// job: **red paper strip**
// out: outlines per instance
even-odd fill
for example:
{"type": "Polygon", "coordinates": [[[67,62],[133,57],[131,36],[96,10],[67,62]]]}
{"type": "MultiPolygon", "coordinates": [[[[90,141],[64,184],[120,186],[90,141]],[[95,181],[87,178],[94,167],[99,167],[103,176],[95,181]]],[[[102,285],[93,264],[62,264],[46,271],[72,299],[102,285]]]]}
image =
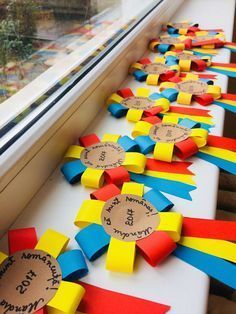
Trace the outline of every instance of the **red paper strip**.
{"type": "Polygon", "coordinates": [[[115,313],[130,314],[163,314],[170,310],[170,306],[146,300],[143,299],[104,289],[85,283],[79,282],[85,289],[86,291],[78,310],[87,314],[111,314],[115,313]]]}
{"type": "Polygon", "coordinates": [[[10,230],[8,232],[8,238],[9,254],[14,254],[15,252],[27,249],[34,249],[37,243],[37,238],[36,229],[34,228],[24,228],[20,229],[16,229],[10,230]]]}
{"type": "Polygon", "coordinates": [[[212,67],[213,66],[217,66],[226,67],[236,68],[236,64],[234,63],[225,63],[211,62],[212,67]]]}
{"type": "Polygon", "coordinates": [[[209,94],[204,94],[197,96],[195,95],[193,96],[194,100],[200,104],[201,105],[206,106],[210,104],[214,101],[214,98],[209,94]]]}
{"type": "Polygon", "coordinates": [[[189,174],[194,175],[194,173],[187,168],[193,164],[190,162],[188,162],[174,161],[170,163],[162,161],[159,161],[151,158],[147,158],[146,166],[146,170],[149,170],[163,172],[172,173],[185,174],[189,174]]]}
{"type": "Polygon", "coordinates": [[[35,312],[37,314],[47,314],[46,305],[45,307],[35,312]]]}
{"type": "Polygon", "coordinates": [[[161,262],[175,250],[177,246],[175,242],[173,240],[166,232],[162,231],[157,231],[155,232],[154,232],[149,236],[140,240],[136,241],[136,244],[139,250],[139,251],[144,258],[150,265],[154,267],[161,263],[161,262]]]}
{"type": "Polygon", "coordinates": [[[195,218],[184,217],[183,222],[181,235],[183,236],[196,237],[205,238],[218,239],[232,241],[236,241],[236,221],[229,221],[215,220],[195,218]]]}
{"type": "Polygon", "coordinates": [[[106,183],[110,184],[111,183],[119,186],[123,184],[125,182],[129,182],[130,180],[130,176],[128,172],[125,167],[121,166],[119,167],[106,170],[105,171],[105,179],[106,183]]]}
{"type": "Polygon", "coordinates": [[[194,42],[192,44],[193,47],[205,45],[218,44],[224,44],[222,41],[216,38],[214,38],[214,39],[202,41],[194,42]]]}
{"type": "Polygon", "coordinates": [[[152,61],[148,58],[143,58],[139,60],[139,63],[146,65],[144,64],[150,64],[151,62],[152,61]]]}
{"type": "Polygon", "coordinates": [[[131,89],[129,88],[125,88],[120,90],[119,91],[118,89],[117,94],[124,98],[133,97],[134,95],[131,89]]]}
{"type": "Polygon", "coordinates": [[[151,124],[161,123],[162,121],[159,117],[155,116],[148,116],[150,117],[146,117],[142,118],[142,120],[150,123],[151,124]]]}
{"type": "Polygon", "coordinates": [[[236,139],[224,137],[212,135],[208,135],[207,145],[215,147],[229,150],[234,151],[236,151],[236,139]]]}
{"type": "Polygon", "coordinates": [[[205,109],[191,108],[182,107],[174,106],[170,106],[170,110],[169,111],[171,112],[183,114],[192,115],[201,116],[210,117],[212,116],[208,113],[211,111],[205,109]]]}
{"type": "Polygon", "coordinates": [[[236,102],[236,95],[234,94],[230,94],[224,93],[222,94],[221,95],[222,99],[234,100],[233,101],[235,100],[236,102]]]}
{"type": "Polygon", "coordinates": [[[102,187],[95,191],[90,194],[91,199],[101,200],[102,201],[106,201],[112,197],[113,197],[121,193],[120,189],[115,185],[113,184],[109,184],[107,185],[102,187]]]}
{"type": "Polygon", "coordinates": [[[225,45],[229,45],[236,46],[236,43],[234,42],[224,42],[225,45]]]}
{"type": "Polygon", "coordinates": [[[144,110],[144,115],[147,116],[154,116],[161,112],[163,110],[161,106],[157,106],[146,110],[144,110]]]}
{"type": "Polygon", "coordinates": [[[89,146],[97,143],[101,141],[100,140],[97,136],[96,134],[88,134],[90,135],[86,135],[79,138],[79,141],[82,146],[87,147],[89,146]]]}
{"type": "MultiPolygon", "coordinates": [[[[205,74],[199,73],[192,73],[198,75],[199,78],[203,78],[216,79],[217,77],[217,75],[215,74],[207,74],[203,73],[205,74]]],[[[180,75],[180,77],[187,77],[185,76],[189,73],[183,73],[183,71],[180,75]]]]}
{"type": "Polygon", "coordinates": [[[198,151],[198,147],[195,143],[191,138],[189,138],[181,142],[175,143],[175,154],[181,159],[185,159],[197,153],[198,151]]]}

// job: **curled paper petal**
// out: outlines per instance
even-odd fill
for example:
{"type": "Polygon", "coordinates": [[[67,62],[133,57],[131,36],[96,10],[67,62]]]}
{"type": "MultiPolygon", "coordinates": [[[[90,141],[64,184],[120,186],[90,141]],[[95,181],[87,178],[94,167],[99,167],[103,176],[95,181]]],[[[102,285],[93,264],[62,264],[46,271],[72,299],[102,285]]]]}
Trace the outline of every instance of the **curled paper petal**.
{"type": "Polygon", "coordinates": [[[156,190],[149,190],[148,192],[144,194],[144,198],[147,200],[152,204],[156,205],[156,209],[159,211],[169,211],[174,205],[170,200],[163,195],[163,194],[156,190]]]}
{"type": "Polygon", "coordinates": [[[80,160],[76,160],[64,164],[61,168],[61,170],[64,176],[69,183],[72,184],[76,183],[80,181],[82,175],[87,168],[84,166],[80,160]]]}
{"type": "Polygon", "coordinates": [[[90,194],[91,199],[101,200],[102,201],[106,201],[112,197],[121,193],[120,189],[115,185],[113,184],[109,184],[95,191],[90,194]]]}
{"type": "Polygon", "coordinates": [[[8,240],[9,254],[14,254],[15,252],[27,249],[34,249],[36,245],[38,240],[37,239],[36,229],[34,228],[23,228],[21,229],[17,229],[9,230],[8,233],[8,240]]]}

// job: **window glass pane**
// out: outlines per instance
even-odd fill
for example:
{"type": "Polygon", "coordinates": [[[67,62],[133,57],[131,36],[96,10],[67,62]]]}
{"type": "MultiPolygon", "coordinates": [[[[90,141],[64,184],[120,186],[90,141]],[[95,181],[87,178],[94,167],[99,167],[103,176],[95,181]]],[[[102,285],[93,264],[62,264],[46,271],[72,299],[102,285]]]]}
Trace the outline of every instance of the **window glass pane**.
{"type": "Polygon", "coordinates": [[[94,58],[98,58],[101,52],[105,50],[111,43],[139,20],[145,14],[161,1],[146,0],[39,0],[0,0],[0,140],[34,111],[35,115],[39,110],[40,106],[57,92],[86,66],[92,62],[94,58]]]}

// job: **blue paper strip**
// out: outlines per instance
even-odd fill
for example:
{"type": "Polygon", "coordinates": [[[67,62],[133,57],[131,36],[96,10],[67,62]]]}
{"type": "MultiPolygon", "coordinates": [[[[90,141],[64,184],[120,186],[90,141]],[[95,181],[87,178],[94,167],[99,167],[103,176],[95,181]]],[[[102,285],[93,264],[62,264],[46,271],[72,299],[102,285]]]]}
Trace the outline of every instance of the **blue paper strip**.
{"type": "Polygon", "coordinates": [[[191,195],[190,197],[190,192],[196,189],[196,187],[194,186],[172,180],[162,179],[150,176],[131,173],[130,172],[130,176],[132,180],[138,183],[141,183],[147,186],[156,190],[159,190],[178,197],[188,200],[192,200],[191,195]]]}
{"type": "Polygon", "coordinates": [[[236,289],[236,265],[225,260],[193,249],[178,245],[177,249],[171,254],[179,258],[185,262],[200,270],[210,276],[231,287],[236,289]]]}
{"type": "Polygon", "coordinates": [[[122,146],[126,152],[137,152],[139,151],[139,147],[137,143],[134,140],[127,136],[123,136],[119,138],[118,143],[118,144],[122,146]]]}
{"type": "Polygon", "coordinates": [[[229,104],[227,104],[222,102],[214,101],[213,104],[215,104],[229,111],[236,113],[236,106],[232,106],[229,104]]]}
{"type": "Polygon", "coordinates": [[[198,128],[200,127],[200,123],[199,123],[187,118],[185,118],[181,120],[178,124],[182,126],[186,127],[190,129],[194,128],[198,128]]]}
{"type": "Polygon", "coordinates": [[[111,114],[113,116],[117,118],[120,118],[125,116],[128,110],[129,109],[120,104],[114,103],[112,104],[110,104],[107,109],[108,109],[108,110],[111,114]]]}
{"type": "Polygon", "coordinates": [[[202,159],[219,167],[219,168],[224,170],[228,172],[236,175],[236,163],[232,162],[209,155],[202,152],[198,152],[197,155],[198,157],[202,159]]]}
{"type": "Polygon", "coordinates": [[[67,181],[71,184],[73,184],[80,181],[81,177],[83,173],[87,168],[88,167],[84,166],[80,160],[76,160],[74,161],[68,162],[64,164],[61,168],[61,171],[65,177],[67,181]]]}
{"type": "Polygon", "coordinates": [[[169,211],[174,205],[173,203],[160,192],[156,190],[152,189],[153,190],[150,190],[146,193],[145,193],[143,197],[147,200],[152,204],[153,204],[158,211],[169,211]]]}
{"type": "Polygon", "coordinates": [[[91,261],[93,261],[102,255],[107,251],[108,246],[110,242],[110,237],[105,231],[102,225],[92,224],[79,231],[75,237],[75,239],[83,251],[87,258],[91,261]]]}
{"type": "Polygon", "coordinates": [[[235,72],[228,70],[224,70],[208,67],[210,68],[206,68],[210,71],[211,71],[225,75],[229,77],[236,77],[236,72],[235,72]]]}
{"type": "Polygon", "coordinates": [[[72,251],[67,251],[61,254],[57,259],[58,262],[60,266],[62,273],[62,279],[71,281],[80,279],[81,278],[85,276],[88,272],[88,267],[87,267],[85,259],[81,250],[70,250],[72,251]]]}

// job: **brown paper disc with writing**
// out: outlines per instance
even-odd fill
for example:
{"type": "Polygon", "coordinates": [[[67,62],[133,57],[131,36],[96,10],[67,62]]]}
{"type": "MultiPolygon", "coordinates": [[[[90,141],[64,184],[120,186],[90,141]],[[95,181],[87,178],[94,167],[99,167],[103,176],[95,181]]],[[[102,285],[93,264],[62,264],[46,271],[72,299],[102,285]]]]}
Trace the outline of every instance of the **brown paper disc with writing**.
{"type": "Polygon", "coordinates": [[[175,37],[164,37],[162,38],[161,38],[160,42],[164,44],[174,44],[182,42],[177,38],[175,37]]]}
{"type": "Polygon", "coordinates": [[[183,23],[185,22],[181,23],[173,23],[171,24],[174,28],[179,29],[185,29],[190,27],[191,26],[187,23],[183,23]]]}
{"type": "Polygon", "coordinates": [[[193,54],[191,54],[182,52],[177,54],[178,59],[183,60],[195,60],[200,59],[199,57],[193,54]]]}
{"type": "Polygon", "coordinates": [[[146,110],[152,108],[155,104],[155,102],[149,98],[147,97],[130,97],[123,99],[121,102],[121,104],[129,108],[130,109],[135,109],[146,110]]]}
{"type": "Polygon", "coordinates": [[[0,313],[34,313],[48,303],[54,296],[60,284],[62,277],[59,265],[56,259],[47,253],[40,250],[23,250],[15,253],[7,258],[0,266],[0,313]]]}
{"type": "Polygon", "coordinates": [[[113,142],[101,142],[92,145],[84,149],[81,154],[80,158],[82,163],[86,166],[90,168],[98,169],[103,170],[110,169],[118,167],[122,165],[125,159],[125,152],[123,148],[118,144],[113,142]]]}
{"type": "Polygon", "coordinates": [[[156,209],[148,201],[141,197],[131,194],[121,194],[110,199],[106,202],[103,208],[101,216],[101,220],[105,230],[108,234],[117,239],[128,242],[133,241],[139,240],[148,236],[155,231],[160,222],[160,218],[158,213],[156,209]]]}
{"type": "Polygon", "coordinates": [[[149,137],[156,142],[169,143],[175,143],[180,142],[188,138],[190,134],[191,130],[187,128],[177,124],[169,123],[159,123],[152,126],[149,132],[149,137]]]}
{"type": "Polygon", "coordinates": [[[191,80],[187,80],[176,84],[175,87],[178,90],[182,92],[187,93],[194,95],[201,95],[207,93],[208,88],[208,84],[204,82],[200,81],[191,80]]]}
{"type": "Polygon", "coordinates": [[[156,75],[162,74],[168,71],[169,69],[170,68],[166,65],[162,63],[158,63],[160,62],[156,63],[152,63],[144,65],[143,66],[143,71],[149,74],[158,74],[156,75]]]}

